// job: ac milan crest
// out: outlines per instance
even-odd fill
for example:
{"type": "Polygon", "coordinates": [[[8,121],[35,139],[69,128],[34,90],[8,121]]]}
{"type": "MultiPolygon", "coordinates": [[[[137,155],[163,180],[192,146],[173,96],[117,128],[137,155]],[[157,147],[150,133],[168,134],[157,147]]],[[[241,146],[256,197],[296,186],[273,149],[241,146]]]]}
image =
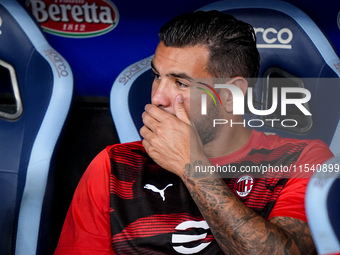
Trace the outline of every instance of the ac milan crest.
{"type": "Polygon", "coordinates": [[[252,176],[248,175],[244,175],[240,177],[239,177],[235,184],[235,190],[238,196],[241,197],[246,197],[251,191],[253,187],[254,183],[254,179],[252,176]]]}

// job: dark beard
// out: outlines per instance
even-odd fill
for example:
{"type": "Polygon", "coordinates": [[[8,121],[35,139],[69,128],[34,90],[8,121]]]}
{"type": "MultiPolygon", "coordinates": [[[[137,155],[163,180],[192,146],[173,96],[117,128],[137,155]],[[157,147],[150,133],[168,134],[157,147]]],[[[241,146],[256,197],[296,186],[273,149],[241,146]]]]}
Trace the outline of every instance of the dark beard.
{"type": "Polygon", "coordinates": [[[203,144],[204,145],[209,143],[216,139],[218,133],[221,127],[220,125],[213,127],[213,123],[214,119],[218,119],[219,117],[219,107],[212,104],[211,104],[209,108],[211,109],[207,114],[206,116],[201,116],[199,120],[195,123],[198,134],[203,144]]]}

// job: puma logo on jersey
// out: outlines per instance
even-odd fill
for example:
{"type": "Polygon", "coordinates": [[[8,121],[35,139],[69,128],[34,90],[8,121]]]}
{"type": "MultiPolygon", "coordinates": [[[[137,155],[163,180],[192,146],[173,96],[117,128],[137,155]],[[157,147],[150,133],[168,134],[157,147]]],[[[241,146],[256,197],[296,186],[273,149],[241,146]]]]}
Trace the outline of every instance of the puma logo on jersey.
{"type": "Polygon", "coordinates": [[[164,193],[167,188],[171,186],[173,186],[173,184],[169,183],[171,184],[168,184],[165,188],[161,189],[161,190],[154,186],[155,185],[149,184],[147,184],[143,187],[146,189],[148,189],[154,192],[159,193],[163,200],[164,202],[165,200],[165,195],[164,193]]]}

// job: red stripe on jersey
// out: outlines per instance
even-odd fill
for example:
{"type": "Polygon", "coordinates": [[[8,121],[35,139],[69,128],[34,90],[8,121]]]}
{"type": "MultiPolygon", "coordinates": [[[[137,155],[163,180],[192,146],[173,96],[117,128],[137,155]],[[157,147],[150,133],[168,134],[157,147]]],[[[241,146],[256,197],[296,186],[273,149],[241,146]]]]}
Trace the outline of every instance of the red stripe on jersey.
{"type": "Polygon", "coordinates": [[[276,164],[280,164],[280,159],[286,159],[288,155],[292,155],[296,153],[299,155],[302,150],[306,147],[307,143],[305,142],[301,142],[297,144],[289,143],[288,143],[271,150],[262,149],[256,150],[258,149],[253,149],[253,151],[245,157],[240,159],[234,162],[237,163],[241,163],[245,161],[250,161],[254,163],[255,164],[259,164],[262,162],[275,162],[276,164]],[[265,150],[268,153],[264,153],[265,150]]]}
{"type": "Polygon", "coordinates": [[[132,185],[133,187],[133,182],[122,181],[116,178],[114,175],[110,174],[110,193],[119,196],[120,198],[127,199],[133,199],[133,190],[132,185]]]}
{"type": "MultiPolygon", "coordinates": [[[[175,228],[181,223],[185,221],[200,221],[204,220],[203,217],[194,217],[186,213],[181,214],[161,215],[155,215],[148,217],[141,218],[132,223],[125,228],[122,232],[117,234],[112,237],[112,242],[121,242],[130,240],[138,238],[147,237],[168,233],[174,233],[176,232],[175,228]]],[[[211,237],[208,238],[211,239],[211,237]]]]}

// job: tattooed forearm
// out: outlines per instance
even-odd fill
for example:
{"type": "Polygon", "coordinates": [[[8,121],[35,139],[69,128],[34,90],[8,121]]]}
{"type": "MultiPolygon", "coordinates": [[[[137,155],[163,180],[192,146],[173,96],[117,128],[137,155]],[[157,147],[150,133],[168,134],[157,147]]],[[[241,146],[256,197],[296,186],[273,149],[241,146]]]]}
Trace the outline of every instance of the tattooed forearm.
{"type": "Polygon", "coordinates": [[[184,174],[182,178],[195,202],[205,218],[222,250],[227,254],[311,254],[315,253],[314,245],[306,222],[287,217],[277,217],[268,221],[243,204],[231,191],[219,176],[209,173],[204,174],[195,172],[195,166],[199,165],[204,166],[209,163],[198,161],[193,163],[186,165],[184,174]]]}

